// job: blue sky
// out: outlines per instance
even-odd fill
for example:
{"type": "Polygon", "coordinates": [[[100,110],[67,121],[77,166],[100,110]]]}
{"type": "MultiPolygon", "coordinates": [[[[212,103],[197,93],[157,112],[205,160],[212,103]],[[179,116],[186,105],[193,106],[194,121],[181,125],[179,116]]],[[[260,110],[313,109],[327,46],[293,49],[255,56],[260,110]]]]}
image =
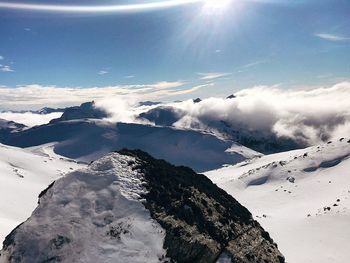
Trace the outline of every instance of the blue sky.
{"type": "MultiPolygon", "coordinates": [[[[33,84],[49,86],[80,88],[128,85],[132,89],[134,85],[148,85],[161,82],[168,83],[182,83],[178,86],[170,84],[169,88],[176,88],[185,90],[205,84],[207,85],[185,94],[173,95],[177,98],[230,94],[238,90],[256,85],[280,85],[284,87],[301,87],[330,85],[350,79],[350,0],[344,0],[254,0],[234,0],[219,8],[208,7],[205,1],[163,9],[117,13],[73,13],[37,11],[2,8],[0,2],[0,85],[9,88],[33,84]]],[[[143,3],[148,1],[43,1],[26,1],[24,2],[45,4],[104,5],[143,3]]]]}

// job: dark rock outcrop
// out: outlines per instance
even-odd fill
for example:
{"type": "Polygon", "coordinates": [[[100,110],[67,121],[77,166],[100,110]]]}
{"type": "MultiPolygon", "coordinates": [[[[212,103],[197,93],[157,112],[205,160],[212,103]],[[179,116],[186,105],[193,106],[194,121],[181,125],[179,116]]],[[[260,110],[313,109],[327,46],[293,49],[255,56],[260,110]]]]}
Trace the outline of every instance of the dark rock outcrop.
{"type": "Polygon", "coordinates": [[[284,258],[278,250],[277,246],[266,231],[252,217],[249,211],[223,190],[219,188],[203,175],[195,173],[192,169],[185,167],[176,167],[162,160],[156,160],[146,153],[138,150],[131,151],[122,149],[121,154],[132,156],[139,160],[139,165],[135,168],[141,170],[146,180],[148,193],[144,196],[147,201],[144,206],[151,211],[151,215],[166,231],[165,246],[168,256],[178,262],[215,262],[223,252],[231,257],[232,262],[284,262],[284,258]]]}
{"type": "Polygon", "coordinates": [[[233,94],[230,95],[225,98],[228,99],[233,99],[237,97],[233,94]]]}

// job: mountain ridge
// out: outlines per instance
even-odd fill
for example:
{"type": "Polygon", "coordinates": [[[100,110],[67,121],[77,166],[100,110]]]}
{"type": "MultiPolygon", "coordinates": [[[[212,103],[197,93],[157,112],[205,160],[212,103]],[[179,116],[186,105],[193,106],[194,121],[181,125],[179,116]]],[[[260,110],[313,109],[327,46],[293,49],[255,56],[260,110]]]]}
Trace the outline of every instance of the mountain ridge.
{"type": "Polygon", "coordinates": [[[186,167],[176,167],[162,160],[157,160],[142,151],[123,150],[118,153],[111,153],[94,162],[86,169],[74,172],[58,180],[41,195],[39,205],[28,220],[19,226],[6,238],[0,258],[0,262],[30,262],[34,257],[39,262],[74,262],[79,259],[85,262],[146,262],[166,262],[173,260],[180,262],[194,262],[213,263],[223,256],[231,258],[235,262],[284,262],[284,258],[273,241],[257,222],[253,220],[249,211],[230,196],[216,186],[207,178],[186,167]]]}

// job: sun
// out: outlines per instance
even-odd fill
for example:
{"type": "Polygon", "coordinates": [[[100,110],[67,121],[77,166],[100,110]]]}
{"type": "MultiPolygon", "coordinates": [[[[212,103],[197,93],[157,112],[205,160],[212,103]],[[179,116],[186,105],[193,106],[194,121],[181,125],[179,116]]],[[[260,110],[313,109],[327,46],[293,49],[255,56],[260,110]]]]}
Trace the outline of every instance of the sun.
{"type": "Polygon", "coordinates": [[[225,9],[229,6],[232,1],[233,0],[206,0],[204,6],[205,9],[212,10],[225,9]]]}

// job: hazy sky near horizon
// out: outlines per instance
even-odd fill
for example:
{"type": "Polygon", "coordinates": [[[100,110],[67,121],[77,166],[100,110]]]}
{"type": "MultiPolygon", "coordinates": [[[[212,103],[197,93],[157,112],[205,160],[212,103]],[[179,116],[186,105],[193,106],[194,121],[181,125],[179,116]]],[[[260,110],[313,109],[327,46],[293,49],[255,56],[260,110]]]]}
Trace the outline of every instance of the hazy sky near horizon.
{"type": "Polygon", "coordinates": [[[101,12],[91,10],[87,13],[78,9],[74,12],[60,11],[60,7],[67,5],[86,6],[97,5],[102,6],[119,5],[148,4],[152,1],[110,1],[47,0],[39,1],[25,0],[7,1],[13,3],[26,3],[28,8],[24,9],[19,6],[12,6],[4,1],[0,0],[0,87],[7,89],[37,85],[43,87],[71,89],[117,87],[135,93],[140,89],[143,95],[149,90],[159,90],[158,95],[173,99],[191,97],[204,97],[224,94],[228,95],[238,90],[258,85],[280,85],[284,87],[302,87],[331,85],[350,79],[350,0],[223,0],[191,1],[191,3],[181,0],[177,4],[172,0],[170,5],[163,8],[140,8],[132,10],[101,12]],[[44,10],[32,10],[30,4],[40,4],[44,10]],[[57,10],[45,10],[46,5],[54,5],[57,10]]]}

